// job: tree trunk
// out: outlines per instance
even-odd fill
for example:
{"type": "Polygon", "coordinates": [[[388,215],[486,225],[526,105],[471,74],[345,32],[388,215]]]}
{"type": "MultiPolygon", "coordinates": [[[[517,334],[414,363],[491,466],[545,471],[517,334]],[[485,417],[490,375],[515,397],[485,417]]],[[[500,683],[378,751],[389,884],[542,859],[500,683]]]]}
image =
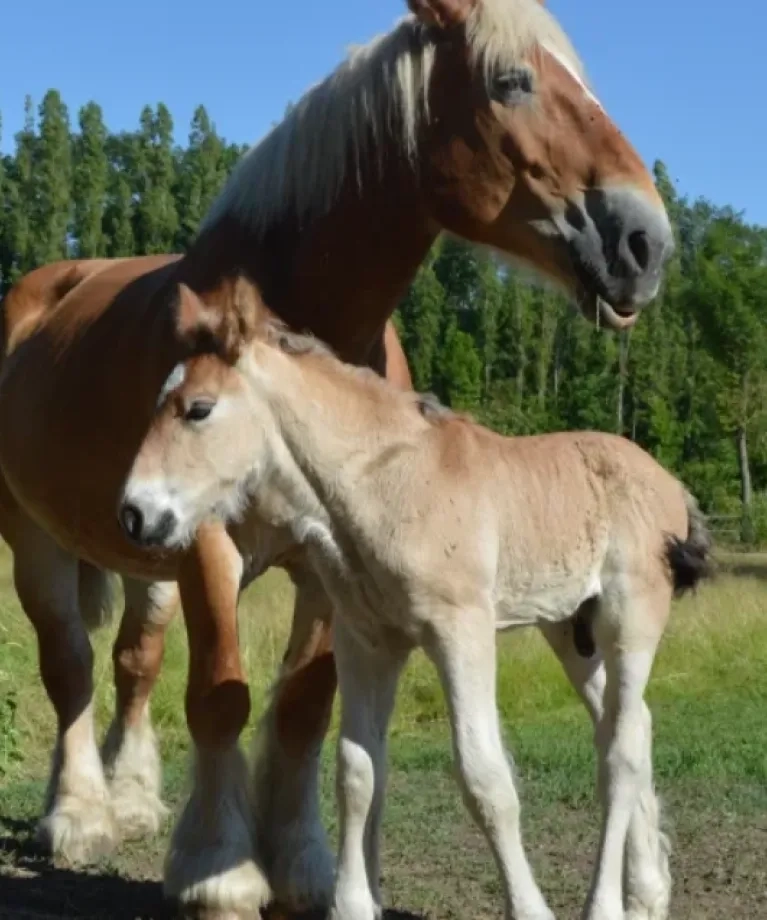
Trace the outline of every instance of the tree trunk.
{"type": "Polygon", "coordinates": [[[616,430],[617,434],[622,434],[624,430],[624,409],[626,385],[628,365],[629,341],[629,332],[620,333],[619,344],[619,375],[617,399],[616,430]]]}
{"type": "Polygon", "coordinates": [[[737,452],[741,482],[742,513],[741,536],[742,541],[746,543],[752,543],[754,538],[751,510],[753,494],[748,452],[747,434],[745,426],[740,426],[736,433],[737,452]]]}

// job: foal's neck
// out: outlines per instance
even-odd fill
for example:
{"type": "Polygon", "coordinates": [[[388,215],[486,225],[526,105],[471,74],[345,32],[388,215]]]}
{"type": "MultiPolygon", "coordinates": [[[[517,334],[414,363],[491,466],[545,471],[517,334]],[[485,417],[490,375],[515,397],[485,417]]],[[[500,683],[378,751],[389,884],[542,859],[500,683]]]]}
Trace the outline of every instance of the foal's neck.
{"type": "Polygon", "coordinates": [[[330,344],[342,359],[355,363],[368,362],[371,348],[379,343],[383,326],[400,302],[440,230],[429,218],[411,165],[393,150],[382,154],[383,170],[370,166],[363,170],[360,185],[355,175],[348,178],[333,206],[324,215],[300,220],[288,213],[259,236],[234,216],[224,216],[199,236],[184,261],[181,278],[200,294],[215,288],[225,274],[242,270],[258,285],[266,306],[295,329],[308,330],[330,344]]]}
{"type": "Polygon", "coordinates": [[[329,357],[310,355],[289,358],[280,354],[275,374],[266,371],[270,378],[268,397],[277,431],[295,472],[309,485],[326,518],[334,521],[349,536],[359,532],[363,520],[375,513],[376,495],[401,458],[430,426],[411,402],[412,395],[395,389],[371,373],[346,367],[329,357]]]}

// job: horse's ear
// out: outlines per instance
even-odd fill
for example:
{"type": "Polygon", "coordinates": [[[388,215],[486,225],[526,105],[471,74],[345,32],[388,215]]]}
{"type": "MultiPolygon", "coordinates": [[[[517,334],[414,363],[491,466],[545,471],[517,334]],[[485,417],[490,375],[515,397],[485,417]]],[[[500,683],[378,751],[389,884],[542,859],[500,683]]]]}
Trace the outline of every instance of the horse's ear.
{"type": "Polygon", "coordinates": [[[409,9],[426,25],[448,28],[464,24],[475,7],[480,0],[407,0],[409,9]]]}

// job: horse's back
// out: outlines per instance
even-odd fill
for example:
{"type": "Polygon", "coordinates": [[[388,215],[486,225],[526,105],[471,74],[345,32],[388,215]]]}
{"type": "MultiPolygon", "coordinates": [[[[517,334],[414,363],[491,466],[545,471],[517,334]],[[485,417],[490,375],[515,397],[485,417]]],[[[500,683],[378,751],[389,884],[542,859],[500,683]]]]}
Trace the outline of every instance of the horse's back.
{"type": "Polygon", "coordinates": [[[3,301],[3,356],[13,350],[19,343],[27,338],[81,285],[98,275],[112,276],[115,289],[127,279],[136,277],[181,257],[174,255],[162,255],[104,259],[84,259],[62,260],[44,265],[25,274],[11,287],[3,301]]]}

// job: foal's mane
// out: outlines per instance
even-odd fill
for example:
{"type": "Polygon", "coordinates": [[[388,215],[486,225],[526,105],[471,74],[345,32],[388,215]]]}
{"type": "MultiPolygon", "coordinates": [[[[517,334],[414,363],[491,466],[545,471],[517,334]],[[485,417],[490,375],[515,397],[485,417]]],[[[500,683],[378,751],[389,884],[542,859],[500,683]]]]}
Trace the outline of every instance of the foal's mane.
{"type": "Polygon", "coordinates": [[[391,397],[393,393],[404,403],[415,407],[422,417],[432,423],[458,417],[450,408],[443,405],[435,394],[400,390],[395,388],[371,368],[349,364],[341,361],[327,344],[313,335],[294,332],[280,320],[270,316],[262,322],[259,332],[259,337],[286,354],[295,357],[309,356],[328,360],[328,366],[333,368],[335,372],[347,375],[358,383],[363,383],[377,391],[384,391],[391,397]]]}
{"type": "MultiPolygon", "coordinates": [[[[372,147],[380,168],[384,140],[391,142],[417,167],[417,132],[422,121],[429,119],[428,92],[440,30],[425,27],[412,15],[405,16],[391,30],[364,45],[353,47],[344,61],[328,77],[305,93],[279,124],[244,155],[203,221],[202,233],[227,216],[236,217],[258,238],[278,219],[290,215],[301,221],[325,213],[333,204],[350,170],[361,187],[363,179],[361,164],[372,147]]],[[[579,73],[581,64],[562,28],[538,0],[479,0],[466,25],[466,36],[472,61],[487,70],[515,65],[537,44],[544,44],[561,53],[579,73]]]]}

